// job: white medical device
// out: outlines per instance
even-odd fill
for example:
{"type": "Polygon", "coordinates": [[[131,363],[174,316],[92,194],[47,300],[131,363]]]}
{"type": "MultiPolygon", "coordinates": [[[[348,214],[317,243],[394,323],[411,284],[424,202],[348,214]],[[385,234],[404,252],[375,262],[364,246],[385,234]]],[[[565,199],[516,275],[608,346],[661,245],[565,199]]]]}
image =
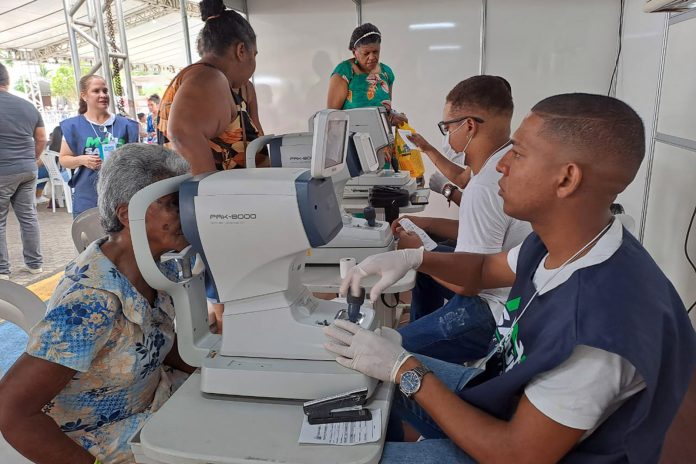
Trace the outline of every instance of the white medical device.
{"type": "MultiPolygon", "coordinates": [[[[325,110],[317,117],[312,147],[321,150],[313,154],[311,170],[290,168],[230,170],[195,176],[182,176],[157,182],[137,193],[129,204],[129,216],[136,259],[143,276],[152,287],[169,292],[173,296],[176,312],[179,351],[186,363],[201,367],[201,389],[207,393],[279,398],[312,399],[365,387],[372,393],[376,380],[339,365],[323,347],[325,340],[322,329],[338,317],[345,317],[346,302],[316,300],[301,282],[307,249],[327,244],[341,229],[342,223],[332,182],[326,176],[343,168],[349,118],[340,111],[325,110]],[[152,258],[145,232],[144,218],[148,205],[160,197],[178,190],[182,229],[191,246],[180,253],[170,253],[168,257],[179,260],[183,268],[183,281],[173,282],[163,275],[152,258]],[[208,298],[225,305],[222,337],[209,333],[203,273],[191,275],[191,260],[197,253],[204,262],[208,298]]],[[[362,309],[359,324],[366,329],[373,329],[376,323],[374,310],[366,305],[362,309]]]]}
{"type": "MultiPolygon", "coordinates": [[[[341,258],[350,257],[354,258],[359,262],[371,255],[392,250],[395,245],[389,224],[383,221],[374,221],[371,226],[370,221],[360,218],[355,218],[341,207],[341,217],[343,226],[336,237],[324,246],[312,248],[306,259],[306,264],[338,264],[341,258]]],[[[256,154],[263,146],[267,146],[271,167],[311,168],[313,175],[319,167],[326,163],[327,158],[322,162],[323,151],[315,148],[316,139],[311,132],[276,136],[269,135],[258,138],[249,144],[246,155],[248,166],[254,166],[256,154]]],[[[346,147],[346,162],[342,169],[331,175],[338,204],[342,204],[346,181],[363,173],[379,169],[379,161],[369,133],[349,133],[346,147]]],[[[313,118],[313,123],[317,124],[319,132],[325,130],[321,123],[321,118],[313,118]]]]}
{"type": "MultiPolygon", "coordinates": [[[[368,198],[370,189],[377,185],[398,187],[407,190],[409,194],[414,194],[417,189],[416,180],[411,177],[409,171],[402,171],[396,172],[390,169],[378,169],[374,171],[370,171],[348,181],[344,193],[344,198],[368,198]]],[[[359,108],[346,110],[350,118],[350,130],[354,132],[365,132],[369,134],[377,151],[394,143],[394,139],[385,107],[377,107],[359,108]]],[[[380,168],[384,165],[385,158],[380,151],[379,164],[380,168]]]]}

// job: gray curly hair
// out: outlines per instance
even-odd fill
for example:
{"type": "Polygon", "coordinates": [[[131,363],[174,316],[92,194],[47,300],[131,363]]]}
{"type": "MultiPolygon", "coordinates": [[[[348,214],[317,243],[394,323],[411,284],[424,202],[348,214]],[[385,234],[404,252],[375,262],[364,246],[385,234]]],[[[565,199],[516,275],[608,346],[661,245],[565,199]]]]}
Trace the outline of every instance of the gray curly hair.
{"type": "Polygon", "coordinates": [[[97,186],[99,215],[101,223],[105,231],[109,233],[121,231],[124,227],[117,217],[117,209],[119,205],[128,203],[135,193],[147,186],[160,180],[184,174],[190,171],[189,164],[175,152],[158,145],[151,145],[139,144],[126,144],[114,152],[102,165],[97,186]]]}

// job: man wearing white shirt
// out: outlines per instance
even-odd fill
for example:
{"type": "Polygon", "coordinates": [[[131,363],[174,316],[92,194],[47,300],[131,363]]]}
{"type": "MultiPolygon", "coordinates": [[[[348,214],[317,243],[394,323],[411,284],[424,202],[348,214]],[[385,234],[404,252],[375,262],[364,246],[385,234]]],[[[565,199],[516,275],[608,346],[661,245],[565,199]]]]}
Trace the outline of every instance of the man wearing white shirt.
{"type": "MultiPolygon", "coordinates": [[[[453,183],[445,187],[448,200],[454,200],[459,206],[459,220],[417,216],[407,217],[427,233],[442,239],[457,240],[455,249],[441,244],[435,251],[447,251],[492,254],[508,250],[521,243],[531,231],[530,223],[512,218],[503,211],[503,200],[498,194],[498,181],[502,175],[496,171],[496,166],[508,149],[510,134],[510,125],[514,107],[509,84],[499,76],[481,75],[471,77],[458,83],[447,95],[442,120],[438,125],[445,138],[443,144],[444,156],[420,135],[413,135],[412,140],[453,183]],[[457,165],[448,158],[463,160],[463,165],[457,165]]],[[[405,350],[451,362],[460,363],[484,357],[497,324],[502,320],[509,288],[482,289],[474,294],[459,286],[419,271],[412,297],[409,324],[399,329],[405,350]]],[[[399,240],[399,248],[417,248],[423,245],[417,235],[405,232],[396,221],[392,227],[399,240]]]]}
{"type": "Polygon", "coordinates": [[[398,382],[401,393],[392,408],[400,418],[407,420],[427,439],[416,443],[386,443],[382,463],[400,462],[482,462],[657,463],[664,437],[685,393],[696,364],[696,337],[679,295],[640,243],[611,216],[609,206],[634,178],[645,153],[644,128],[638,115],[622,101],[600,95],[568,94],[547,98],[536,105],[512,137],[512,148],[499,163],[501,194],[507,214],[530,222],[534,231],[518,249],[492,255],[461,253],[424,253],[422,249],[390,252],[370,257],[349,273],[342,290],[357,289],[363,276],[377,273],[381,278],[371,291],[373,297],[410,269],[417,269],[470,288],[513,286],[506,307],[507,317],[497,331],[489,353],[475,369],[423,357],[414,357],[382,335],[343,321],[325,329],[329,339],[326,348],[338,355],[337,361],[381,380],[398,382]]]}

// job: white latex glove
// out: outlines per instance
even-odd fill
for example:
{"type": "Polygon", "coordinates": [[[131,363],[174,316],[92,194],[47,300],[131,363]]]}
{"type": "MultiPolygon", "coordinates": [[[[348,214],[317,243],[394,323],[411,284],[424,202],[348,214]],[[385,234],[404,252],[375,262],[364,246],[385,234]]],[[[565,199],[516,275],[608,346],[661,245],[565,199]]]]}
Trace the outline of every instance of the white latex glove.
{"type": "Polygon", "coordinates": [[[442,191],[445,185],[450,182],[443,174],[438,171],[431,175],[428,181],[429,187],[434,193],[442,194],[442,191]]]}
{"type": "Polygon", "coordinates": [[[338,355],[335,361],[344,366],[356,370],[368,376],[387,382],[394,382],[396,374],[403,363],[411,355],[399,345],[381,334],[394,330],[384,327],[373,332],[365,329],[354,323],[344,320],[335,320],[333,325],[323,328],[328,340],[323,346],[329,351],[338,355]]]}
{"type": "Polygon", "coordinates": [[[340,295],[347,295],[349,287],[354,295],[360,294],[360,283],[363,277],[370,275],[377,275],[381,276],[380,280],[372,287],[370,294],[370,299],[373,303],[378,300],[379,296],[384,290],[398,281],[411,269],[416,269],[422,264],[424,248],[422,247],[415,249],[402,249],[373,255],[364,260],[359,264],[350,269],[347,275],[343,280],[340,289],[340,295]]]}

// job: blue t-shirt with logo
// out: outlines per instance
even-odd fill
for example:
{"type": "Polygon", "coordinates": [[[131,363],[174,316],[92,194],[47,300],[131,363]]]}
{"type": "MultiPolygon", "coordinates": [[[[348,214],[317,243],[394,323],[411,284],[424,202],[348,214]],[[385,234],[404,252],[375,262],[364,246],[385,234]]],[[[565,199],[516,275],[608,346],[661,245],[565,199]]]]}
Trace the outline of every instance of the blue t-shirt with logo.
{"type": "MultiPolygon", "coordinates": [[[[136,121],[117,115],[110,119],[103,125],[96,124],[87,120],[83,114],[75,117],[64,120],[60,124],[65,139],[72,152],[76,155],[92,155],[103,156],[104,148],[112,144],[117,148],[127,143],[136,143],[139,139],[139,126],[136,121]]],[[[96,186],[99,172],[82,166],[77,169],[70,182],[70,186],[74,189],[73,198],[73,212],[75,216],[86,210],[97,206],[97,193],[96,186]]]]}

